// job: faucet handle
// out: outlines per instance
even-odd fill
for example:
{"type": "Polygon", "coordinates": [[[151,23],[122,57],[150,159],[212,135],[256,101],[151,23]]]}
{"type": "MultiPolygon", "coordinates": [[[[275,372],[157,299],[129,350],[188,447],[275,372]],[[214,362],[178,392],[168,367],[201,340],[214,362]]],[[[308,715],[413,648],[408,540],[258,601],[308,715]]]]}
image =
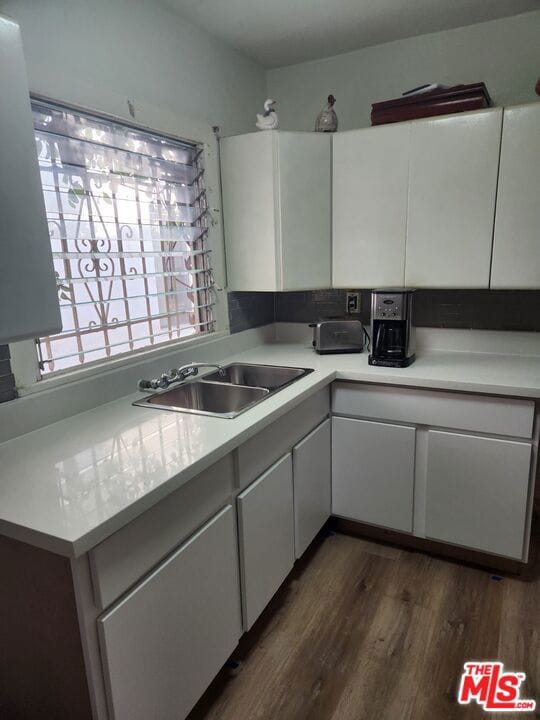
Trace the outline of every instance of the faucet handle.
{"type": "Polygon", "coordinates": [[[181,368],[179,372],[181,373],[183,379],[184,379],[198,375],[199,371],[198,367],[194,365],[191,365],[187,366],[183,367],[185,368],[181,368]]]}

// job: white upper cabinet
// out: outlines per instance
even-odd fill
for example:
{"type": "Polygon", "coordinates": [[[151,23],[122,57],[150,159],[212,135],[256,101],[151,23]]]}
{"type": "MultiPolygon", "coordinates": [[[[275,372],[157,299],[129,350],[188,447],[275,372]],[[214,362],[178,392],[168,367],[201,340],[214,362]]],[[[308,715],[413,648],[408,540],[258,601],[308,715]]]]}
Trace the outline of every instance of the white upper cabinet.
{"type": "Polygon", "coordinates": [[[540,103],[504,109],[501,152],[491,277],[491,288],[540,288],[540,103]]]}
{"type": "Polygon", "coordinates": [[[347,287],[402,286],[404,279],[407,208],[410,123],[403,123],[338,133],[333,138],[333,287],[347,287]]]}
{"type": "Polygon", "coordinates": [[[489,288],[489,282],[502,115],[501,108],[479,112],[465,113],[413,122],[411,132],[409,194],[405,275],[405,284],[415,287],[452,288],[489,288]]]}
{"type": "Polygon", "coordinates": [[[1,218],[0,241],[1,260],[0,265],[0,343],[47,335],[61,330],[61,320],[51,250],[39,173],[25,65],[19,28],[14,21],[0,15],[0,144],[1,148],[0,177],[0,214],[1,218]]]}
{"type": "Polygon", "coordinates": [[[221,144],[223,206],[229,289],[244,291],[273,291],[329,288],[331,280],[331,137],[325,134],[275,131],[264,131],[222,139],[221,144]]]}

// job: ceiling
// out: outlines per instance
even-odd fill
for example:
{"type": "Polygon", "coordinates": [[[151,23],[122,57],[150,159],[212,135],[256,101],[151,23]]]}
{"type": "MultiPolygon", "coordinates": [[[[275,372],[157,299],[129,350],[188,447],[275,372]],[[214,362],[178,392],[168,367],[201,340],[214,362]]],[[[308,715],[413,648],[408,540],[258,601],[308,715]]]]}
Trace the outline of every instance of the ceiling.
{"type": "Polygon", "coordinates": [[[268,68],[277,67],[341,53],[380,43],[446,29],[464,26],[540,8],[540,0],[164,0],[167,4],[177,10],[185,17],[268,68]]]}

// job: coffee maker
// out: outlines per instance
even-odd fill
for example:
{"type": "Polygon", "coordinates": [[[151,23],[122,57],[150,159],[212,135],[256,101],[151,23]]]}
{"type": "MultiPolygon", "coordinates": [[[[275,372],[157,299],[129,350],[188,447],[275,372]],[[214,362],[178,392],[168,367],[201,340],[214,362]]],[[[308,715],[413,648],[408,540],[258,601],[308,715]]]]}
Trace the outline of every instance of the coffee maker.
{"type": "Polygon", "coordinates": [[[372,350],[368,360],[370,365],[401,368],[407,367],[415,360],[414,347],[414,329],[411,325],[413,289],[389,289],[377,289],[372,291],[371,326],[371,344],[372,350]]]}

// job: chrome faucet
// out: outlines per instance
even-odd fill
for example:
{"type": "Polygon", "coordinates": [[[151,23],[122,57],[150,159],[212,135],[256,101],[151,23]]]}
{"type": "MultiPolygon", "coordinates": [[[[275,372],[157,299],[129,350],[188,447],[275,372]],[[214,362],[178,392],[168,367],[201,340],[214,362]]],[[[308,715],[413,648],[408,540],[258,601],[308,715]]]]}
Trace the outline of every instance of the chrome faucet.
{"type": "Polygon", "coordinates": [[[138,381],[138,389],[144,391],[152,391],[160,389],[167,389],[172,383],[182,383],[188,378],[196,376],[202,367],[216,368],[221,376],[225,374],[224,368],[220,365],[215,363],[193,362],[182,366],[176,369],[173,368],[166,372],[162,373],[160,377],[149,380],[142,379],[138,381]]]}

